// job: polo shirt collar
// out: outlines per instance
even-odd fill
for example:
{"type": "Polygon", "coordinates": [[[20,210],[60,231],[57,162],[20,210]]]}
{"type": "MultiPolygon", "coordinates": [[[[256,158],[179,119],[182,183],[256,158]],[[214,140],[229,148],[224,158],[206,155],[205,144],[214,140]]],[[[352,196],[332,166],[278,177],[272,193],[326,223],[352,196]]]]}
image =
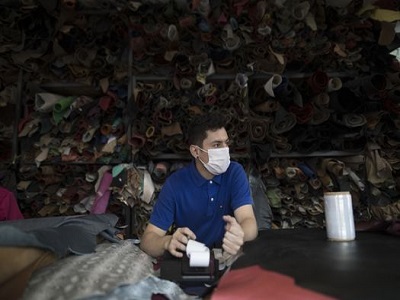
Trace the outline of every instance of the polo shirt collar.
{"type": "MultiPolygon", "coordinates": [[[[210,181],[210,180],[204,178],[199,172],[196,167],[195,162],[193,160],[190,166],[190,170],[193,177],[194,181],[197,186],[200,186],[210,181]]],[[[220,184],[222,179],[223,178],[221,178],[223,174],[219,175],[217,175],[212,178],[211,180],[214,182],[218,184],[220,184]]]]}

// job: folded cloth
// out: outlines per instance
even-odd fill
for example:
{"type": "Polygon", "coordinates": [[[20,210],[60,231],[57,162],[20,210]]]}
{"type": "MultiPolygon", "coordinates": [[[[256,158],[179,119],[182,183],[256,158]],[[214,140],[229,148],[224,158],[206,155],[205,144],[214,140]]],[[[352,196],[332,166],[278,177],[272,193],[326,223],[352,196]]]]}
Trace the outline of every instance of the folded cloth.
{"type": "MultiPolygon", "coordinates": [[[[114,227],[118,219],[116,215],[110,214],[105,215],[94,215],[80,216],[60,217],[36,218],[40,220],[34,220],[28,219],[9,222],[2,222],[0,225],[0,247],[32,247],[53,252],[57,258],[61,258],[66,256],[71,253],[79,255],[94,252],[97,242],[97,235],[107,231],[107,235],[101,235],[104,237],[110,236],[110,232],[114,232],[114,238],[118,232],[114,227]]],[[[116,242],[116,238],[107,239],[112,242],[116,242]]]]}
{"type": "Polygon", "coordinates": [[[96,245],[96,236],[82,226],[69,224],[56,228],[45,228],[36,230],[29,232],[25,232],[12,226],[4,226],[0,227],[0,232],[3,239],[0,246],[4,245],[8,247],[18,246],[23,247],[33,247],[53,252],[57,257],[61,258],[66,256],[71,253],[78,254],[85,254],[94,252],[96,245]]]}

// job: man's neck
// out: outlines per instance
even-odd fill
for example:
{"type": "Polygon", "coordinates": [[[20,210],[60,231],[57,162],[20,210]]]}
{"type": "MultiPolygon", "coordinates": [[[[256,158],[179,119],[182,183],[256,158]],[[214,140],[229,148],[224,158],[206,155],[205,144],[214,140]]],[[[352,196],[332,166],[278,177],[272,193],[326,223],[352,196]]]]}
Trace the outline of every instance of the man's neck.
{"type": "Polygon", "coordinates": [[[211,180],[215,175],[212,174],[207,170],[199,159],[195,159],[195,163],[196,169],[197,169],[201,176],[207,180],[211,180]]]}

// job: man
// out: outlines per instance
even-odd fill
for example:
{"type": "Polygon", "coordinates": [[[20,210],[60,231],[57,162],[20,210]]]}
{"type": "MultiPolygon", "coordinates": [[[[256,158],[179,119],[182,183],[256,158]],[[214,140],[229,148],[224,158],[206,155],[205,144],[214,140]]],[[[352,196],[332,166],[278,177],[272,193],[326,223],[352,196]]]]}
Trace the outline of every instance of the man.
{"type": "Polygon", "coordinates": [[[189,165],[172,173],[164,184],[155,205],[148,225],[141,239],[141,249],[153,257],[161,256],[166,250],[176,257],[182,257],[189,239],[195,239],[210,248],[221,247],[226,253],[236,256],[244,242],[255,239],[257,235],[257,227],[252,205],[248,179],[243,167],[238,163],[230,160],[229,151],[229,139],[226,131],[224,117],[218,114],[212,113],[198,116],[194,118],[188,132],[188,140],[190,147],[190,152],[194,159],[189,165]],[[167,235],[168,230],[174,223],[176,230],[172,235],[167,235]]]}

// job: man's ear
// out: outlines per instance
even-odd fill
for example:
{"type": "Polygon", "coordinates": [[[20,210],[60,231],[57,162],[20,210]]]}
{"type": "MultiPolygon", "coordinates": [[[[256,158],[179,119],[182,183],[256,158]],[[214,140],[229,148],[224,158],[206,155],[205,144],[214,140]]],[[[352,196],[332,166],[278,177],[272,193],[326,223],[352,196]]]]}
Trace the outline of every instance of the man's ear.
{"type": "Polygon", "coordinates": [[[198,153],[199,150],[197,146],[193,145],[190,145],[190,152],[193,157],[196,158],[199,156],[198,153]]]}

